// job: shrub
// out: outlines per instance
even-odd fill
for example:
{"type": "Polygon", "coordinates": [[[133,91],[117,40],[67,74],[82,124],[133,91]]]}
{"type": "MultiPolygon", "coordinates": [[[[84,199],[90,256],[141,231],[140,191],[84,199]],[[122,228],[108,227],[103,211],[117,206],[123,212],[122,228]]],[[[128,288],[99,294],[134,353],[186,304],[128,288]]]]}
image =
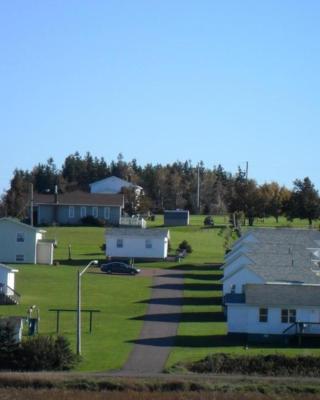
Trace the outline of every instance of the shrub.
{"type": "Polygon", "coordinates": [[[16,343],[14,339],[14,331],[9,327],[0,330],[0,369],[5,370],[33,371],[50,370],[54,371],[63,370],[69,370],[77,363],[78,359],[76,355],[71,350],[69,342],[63,337],[59,336],[55,338],[51,336],[36,336],[28,339],[20,343],[16,343]]]}
{"type": "Polygon", "coordinates": [[[214,226],[214,221],[212,216],[208,215],[209,216],[206,216],[203,223],[204,223],[204,226],[214,226]]]}
{"type": "Polygon", "coordinates": [[[66,338],[59,336],[55,338],[51,336],[36,336],[25,340],[27,341],[22,342],[18,352],[19,368],[20,370],[29,371],[52,370],[69,370],[77,363],[77,357],[72,351],[69,343],[66,338]]]}
{"type": "Polygon", "coordinates": [[[83,225],[88,226],[97,226],[101,227],[105,226],[105,220],[96,218],[96,217],[91,216],[88,216],[81,218],[81,221],[83,225]]]}
{"type": "Polygon", "coordinates": [[[15,339],[14,329],[12,325],[8,322],[1,326],[0,333],[0,368],[6,370],[14,369],[16,362],[16,353],[19,347],[19,345],[15,339]]]}
{"type": "Polygon", "coordinates": [[[218,353],[207,356],[205,359],[189,364],[187,367],[190,371],[200,373],[245,374],[276,375],[289,376],[294,375],[320,377],[320,357],[308,356],[300,356],[290,357],[278,354],[242,356],[235,356],[223,353],[218,353]]]}
{"type": "Polygon", "coordinates": [[[192,253],[192,248],[190,244],[185,240],[184,240],[179,244],[178,249],[178,251],[182,251],[184,250],[188,253],[192,253]]]}

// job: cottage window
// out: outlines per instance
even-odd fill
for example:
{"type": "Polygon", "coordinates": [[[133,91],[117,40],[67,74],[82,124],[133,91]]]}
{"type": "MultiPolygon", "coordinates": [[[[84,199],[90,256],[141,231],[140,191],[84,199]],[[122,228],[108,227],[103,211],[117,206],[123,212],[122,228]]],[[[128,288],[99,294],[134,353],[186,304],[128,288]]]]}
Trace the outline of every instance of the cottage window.
{"type": "Polygon", "coordinates": [[[110,208],[108,207],[104,207],[104,218],[107,220],[109,220],[110,216],[110,208]]]}
{"type": "Polygon", "coordinates": [[[268,322],[268,309],[266,308],[259,308],[259,322],[268,322]]]}
{"type": "Polygon", "coordinates": [[[86,213],[86,208],[85,206],[81,207],[80,212],[80,214],[81,218],[86,217],[87,211],[86,213]]]}
{"type": "Polygon", "coordinates": [[[123,248],[123,239],[117,239],[116,245],[117,243],[117,248],[123,248]]]}
{"type": "Polygon", "coordinates": [[[74,218],[74,212],[75,214],[74,210],[75,212],[74,207],[74,206],[69,206],[69,218],[74,218]]]}
{"type": "Polygon", "coordinates": [[[284,323],[295,323],[296,321],[296,310],[294,309],[282,309],[281,312],[281,322],[284,323]]]}
{"type": "Polygon", "coordinates": [[[18,232],[17,234],[16,241],[19,242],[24,242],[24,232],[18,232]]]}
{"type": "Polygon", "coordinates": [[[232,284],[230,288],[230,293],[235,293],[236,291],[236,285],[234,284],[232,284]]]}
{"type": "Polygon", "coordinates": [[[98,207],[92,207],[92,213],[93,217],[97,218],[98,216],[98,207]]]}
{"type": "Polygon", "coordinates": [[[16,257],[16,261],[19,262],[23,262],[24,260],[24,255],[22,254],[17,254],[16,257]]]}
{"type": "Polygon", "coordinates": [[[150,239],[146,239],[145,243],[145,247],[148,249],[152,248],[152,241],[150,239]]]}

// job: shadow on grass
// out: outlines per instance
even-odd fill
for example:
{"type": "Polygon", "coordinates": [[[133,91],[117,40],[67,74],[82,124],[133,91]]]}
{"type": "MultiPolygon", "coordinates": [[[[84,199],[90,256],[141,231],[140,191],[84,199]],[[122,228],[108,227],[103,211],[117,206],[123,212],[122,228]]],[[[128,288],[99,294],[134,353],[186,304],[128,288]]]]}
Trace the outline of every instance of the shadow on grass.
{"type": "Polygon", "coordinates": [[[222,273],[216,274],[218,273],[212,274],[201,274],[191,273],[187,273],[183,275],[185,279],[199,280],[208,281],[215,281],[220,279],[221,277],[222,279],[222,273]]]}
{"type": "Polygon", "coordinates": [[[225,320],[224,314],[221,312],[185,312],[181,313],[172,313],[150,314],[130,318],[130,320],[139,320],[157,322],[165,322],[169,323],[184,322],[196,323],[209,322],[224,322],[225,320]]]}
{"type": "Polygon", "coordinates": [[[171,267],[168,269],[176,269],[184,271],[196,271],[194,272],[201,271],[216,271],[221,269],[219,268],[223,265],[221,263],[217,264],[211,263],[213,264],[178,264],[171,267]]]}
{"type": "MultiPolygon", "coordinates": [[[[211,297],[183,297],[182,304],[185,305],[196,306],[200,306],[221,305],[222,303],[222,299],[220,296],[218,297],[209,296],[211,297]]],[[[137,303],[151,304],[168,305],[172,305],[172,306],[181,304],[181,300],[182,299],[173,297],[171,298],[160,298],[148,299],[140,301],[137,303]]]]}
{"type": "Polygon", "coordinates": [[[102,258],[106,258],[106,257],[105,253],[101,252],[97,252],[93,253],[82,253],[79,255],[84,256],[92,256],[93,258],[95,257],[102,258]]]}
{"type": "Polygon", "coordinates": [[[190,347],[197,348],[204,347],[209,349],[219,347],[229,347],[242,346],[246,345],[245,340],[238,338],[231,338],[226,335],[202,335],[197,336],[183,335],[176,336],[172,336],[153,338],[151,338],[132,340],[128,343],[132,343],[151,346],[166,347],[172,345],[176,347],[190,347]]]}
{"type": "MultiPolygon", "coordinates": [[[[87,259],[74,259],[70,260],[66,259],[58,259],[54,261],[57,262],[61,265],[72,266],[76,266],[85,267],[93,259],[89,258],[87,259]]],[[[100,262],[98,263],[101,263],[106,260],[105,259],[101,259],[98,257],[94,258],[96,259],[100,262]]],[[[99,266],[92,265],[92,268],[96,268],[99,266]]]]}
{"type": "Polygon", "coordinates": [[[222,290],[222,285],[220,284],[208,283],[184,283],[186,284],[180,283],[182,284],[163,284],[151,286],[151,288],[156,289],[172,290],[199,291],[218,291],[222,290]]]}
{"type": "Polygon", "coordinates": [[[206,281],[216,281],[223,277],[222,273],[209,274],[205,274],[189,273],[180,274],[174,273],[176,274],[170,273],[162,275],[161,274],[162,277],[171,278],[179,278],[199,280],[206,281]]]}

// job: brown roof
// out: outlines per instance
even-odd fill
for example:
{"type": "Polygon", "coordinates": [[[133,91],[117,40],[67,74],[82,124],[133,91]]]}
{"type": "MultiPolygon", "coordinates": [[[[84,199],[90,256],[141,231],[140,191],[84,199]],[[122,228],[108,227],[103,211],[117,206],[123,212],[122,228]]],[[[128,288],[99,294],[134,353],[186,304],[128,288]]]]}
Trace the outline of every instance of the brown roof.
{"type": "MultiPolygon", "coordinates": [[[[58,193],[58,200],[57,204],[66,205],[76,205],[99,206],[97,205],[106,206],[119,206],[123,207],[124,200],[123,199],[123,195],[119,194],[109,194],[91,193],[80,191],[72,191],[74,192],[58,193]]],[[[54,194],[48,194],[34,193],[34,204],[55,204],[54,198],[54,194]]]]}

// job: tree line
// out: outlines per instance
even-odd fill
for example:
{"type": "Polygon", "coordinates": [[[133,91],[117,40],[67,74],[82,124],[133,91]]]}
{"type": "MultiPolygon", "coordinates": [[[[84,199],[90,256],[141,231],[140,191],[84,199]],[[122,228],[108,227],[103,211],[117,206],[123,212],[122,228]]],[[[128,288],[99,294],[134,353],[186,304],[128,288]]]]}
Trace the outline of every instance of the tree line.
{"type": "Polygon", "coordinates": [[[310,224],[320,216],[320,202],[318,192],[309,178],[296,179],[291,190],[274,181],[260,185],[253,179],[248,178],[246,172],[239,167],[237,172],[233,174],[227,171],[220,165],[206,168],[202,162],[194,166],[191,161],[177,161],[170,164],[148,164],[144,166],[139,165],[136,160],[126,161],[120,153],[116,160],[109,163],[103,158],[93,157],[89,152],[82,156],[77,151],[65,158],[63,165],[59,170],[51,157],[45,164],[40,163],[34,166],[31,171],[19,169],[15,169],[8,191],[3,195],[0,204],[0,214],[22,218],[26,217],[30,186],[31,182],[35,191],[42,193],[52,193],[56,184],[61,192],[80,190],[89,191],[89,184],[93,182],[113,175],[144,187],[144,194],[138,201],[131,190],[124,190],[126,201],[126,211],[130,214],[134,213],[161,212],[165,209],[187,209],[192,213],[199,213],[213,215],[231,213],[237,220],[241,218],[247,219],[252,225],[254,218],[274,217],[277,221],[282,214],[289,219],[298,218],[307,218],[310,224]]]}

